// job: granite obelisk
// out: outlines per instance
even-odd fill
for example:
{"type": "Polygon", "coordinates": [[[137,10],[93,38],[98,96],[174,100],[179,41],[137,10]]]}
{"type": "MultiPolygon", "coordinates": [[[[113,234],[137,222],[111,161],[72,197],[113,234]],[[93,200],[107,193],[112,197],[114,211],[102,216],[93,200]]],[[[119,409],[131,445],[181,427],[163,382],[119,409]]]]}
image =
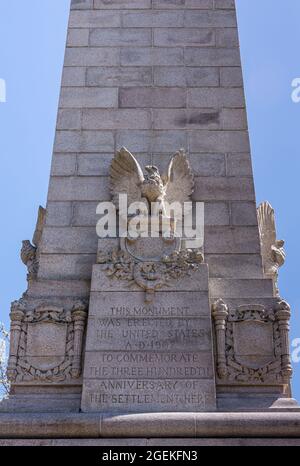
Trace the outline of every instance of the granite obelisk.
{"type": "MultiPolygon", "coordinates": [[[[55,438],[139,436],[145,437],[231,437],[236,435],[235,424],[240,423],[240,437],[283,436],[277,411],[282,411],[291,437],[300,437],[298,406],[290,394],[291,364],[289,350],[289,330],[290,306],[281,298],[277,282],[278,270],[285,258],[283,243],[276,236],[274,212],[269,203],[256,207],[241,65],[235,4],[232,0],[72,0],[46,213],[41,208],[33,241],[23,243],[22,258],[28,269],[28,291],[11,306],[11,345],[8,372],[11,382],[11,395],[0,406],[6,429],[0,436],[13,437],[13,412],[24,413],[22,438],[40,436],[55,438]],[[122,180],[129,176],[143,176],[147,182],[165,183],[162,192],[167,193],[165,172],[176,184],[187,194],[187,199],[204,204],[204,243],[201,250],[193,251],[186,247],[185,240],[104,238],[97,237],[97,205],[124,191],[122,180]],[[50,434],[45,431],[49,417],[57,420],[50,434]],[[170,168],[170,157],[174,154],[180,168],[170,168]],[[252,411],[250,418],[238,417],[241,411],[252,411]],[[189,177],[194,177],[191,190],[184,186],[189,177]],[[209,419],[213,419],[213,431],[205,431],[209,419]],[[260,429],[259,416],[263,416],[265,429],[260,429]],[[29,421],[32,412],[41,414],[29,421]],[[63,416],[66,428],[59,427],[63,416]],[[224,425],[224,411],[229,412],[224,425]]],[[[133,177],[125,186],[130,190],[133,177]]]]}

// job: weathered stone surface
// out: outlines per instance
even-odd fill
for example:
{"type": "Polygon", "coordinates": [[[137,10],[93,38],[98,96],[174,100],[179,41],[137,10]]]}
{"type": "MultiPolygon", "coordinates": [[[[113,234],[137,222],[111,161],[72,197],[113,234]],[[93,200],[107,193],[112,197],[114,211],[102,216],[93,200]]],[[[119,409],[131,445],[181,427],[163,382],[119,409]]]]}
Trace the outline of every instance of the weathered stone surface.
{"type": "Polygon", "coordinates": [[[169,66],[165,67],[154,67],[154,84],[161,86],[186,86],[190,87],[213,86],[217,87],[219,83],[219,76],[218,69],[214,67],[180,67],[169,66]]]}
{"type": "Polygon", "coordinates": [[[188,66],[199,66],[200,63],[203,66],[229,66],[233,67],[235,66],[240,67],[240,57],[239,52],[237,48],[197,48],[187,47],[185,50],[185,64],[188,66]]]}
{"type": "Polygon", "coordinates": [[[119,109],[117,110],[97,110],[90,109],[82,111],[82,128],[87,130],[91,129],[95,130],[100,129],[151,129],[151,113],[147,110],[128,109],[124,110],[119,109]]]}
{"type": "Polygon", "coordinates": [[[211,46],[215,45],[215,36],[213,30],[209,29],[184,29],[186,28],[178,29],[166,29],[163,28],[159,29],[154,29],[154,46],[184,46],[188,45],[193,46],[211,46]]]}
{"type": "Polygon", "coordinates": [[[89,45],[89,29],[70,29],[68,33],[67,40],[67,45],[70,47],[85,47],[89,45]]]}
{"type": "Polygon", "coordinates": [[[151,0],[94,0],[94,8],[97,9],[120,9],[121,7],[124,9],[146,9],[151,8],[151,0]]]}
{"type": "MultiPolygon", "coordinates": [[[[123,47],[120,51],[120,60],[122,66],[165,66],[172,65],[170,66],[184,65],[184,52],[183,48],[179,47],[174,48],[162,47],[157,48],[143,47],[123,47]]],[[[199,60],[196,64],[194,60],[194,63],[189,63],[193,66],[197,66],[199,64],[199,60]]],[[[104,52],[104,59],[108,59],[107,58],[104,52]]],[[[207,66],[211,66],[213,64],[209,63],[207,66]]]]}
{"type": "Polygon", "coordinates": [[[186,107],[186,94],[184,89],[174,88],[162,88],[164,89],[156,88],[143,88],[140,87],[136,88],[121,88],[119,97],[120,107],[126,108],[131,107],[146,107],[178,108],[186,107]]]}
{"type": "Polygon", "coordinates": [[[229,200],[236,201],[234,200],[254,201],[254,190],[252,178],[232,177],[200,177],[193,196],[195,200],[204,201],[229,200]]]}
{"type": "Polygon", "coordinates": [[[151,45],[152,40],[151,29],[144,29],[132,28],[124,29],[126,28],[119,29],[113,28],[109,29],[105,28],[99,29],[93,29],[90,34],[90,46],[120,46],[133,45],[137,43],[142,46],[147,46],[151,45]]]}
{"type": "Polygon", "coordinates": [[[112,88],[108,89],[94,88],[72,88],[63,87],[60,98],[60,108],[89,108],[93,107],[100,108],[104,108],[117,107],[118,98],[118,94],[117,89],[112,88]]]}
{"type": "Polygon", "coordinates": [[[100,48],[98,47],[94,48],[90,47],[86,48],[78,47],[66,48],[65,61],[65,67],[78,67],[95,66],[99,66],[100,62],[104,66],[119,66],[119,60],[120,52],[118,48],[106,47],[100,48]]]}
{"type": "Polygon", "coordinates": [[[121,26],[121,18],[120,13],[116,12],[104,11],[71,11],[69,23],[69,28],[86,28],[109,27],[115,27],[117,28],[121,26]]]}
{"type": "Polygon", "coordinates": [[[69,131],[61,130],[57,130],[55,142],[54,147],[55,152],[102,152],[113,152],[114,148],[114,136],[112,132],[106,131],[97,132],[95,131],[81,131],[67,130],[69,131]]]}
{"type": "Polygon", "coordinates": [[[87,85],[89,86],[114,87],[147,86],[152,84],[152,67],[139,67],[133,68],[135,67],[92,67],[87,69],[87,85]]]}

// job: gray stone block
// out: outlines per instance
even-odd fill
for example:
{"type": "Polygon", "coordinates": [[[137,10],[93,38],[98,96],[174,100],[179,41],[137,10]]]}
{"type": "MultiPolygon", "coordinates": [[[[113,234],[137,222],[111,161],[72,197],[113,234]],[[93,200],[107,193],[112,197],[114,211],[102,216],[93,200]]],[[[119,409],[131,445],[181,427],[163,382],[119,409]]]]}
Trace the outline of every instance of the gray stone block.
{"type": "Polygon", "coordinates": [[[252,176],[253,173],[252,170],[251,156],[250,153],[245,153],[241,154],[228,154],[227,157],[227,175],[230,176],[252,176]]]}
{"type": "MultiPolygon", "coordinates": [[[[77,158],[78,174],[81,176],[109,176],[110,165],[114,155],[113,153],[109,154],[86,153],[84,154],[78,154],[77,158]]],[[[144,166],[150,164],[151,160],[150,155],[146,154],[136,154],[135,152],[135,156],[140,163],[144,166]]]]}
{"type": "Polygon", "coordinates": [[[209,267],[210,278],[221,278],[228,279],[232,278],[243,279],[255,279],[262,278],[262,269],[261,256],[258,254],[236,254],[238,255],[228,254],[222,255],[206,254],[205,257],[209,267]]]}
{"type": "MultiPolygon", "coordinates": [[[[210,328],[211,324],[209,316],[203,317],[152,317],[151,319],[145,318],[119,317],[115,318],[103,316],[101,310],[103,307],[103,301],[98,300],[99,307],[96,315],[89,314],[88,330],[89,336],[86,347],[86,351],[122,351],[125,347],[130,345],[131,349],[139,351],[150,349],[154,339],[159,350],[176,352],[181,351],[194,352],[196,347],[200,352],[209,352],[211,345],[211,337],[210,328]],[[188,337],[181,336],[183,327],[188,337]]],[[[205,310],[209,309],[208,302],[206,299],[205,310]]],[[[199,308],[200,303],[197,303],[195,309],[199,308]]],[[[210,377],[214,376],[211,372],[210,377]]],[[[88,373],[87,378],[91,377],[88,373]]],[[[135,303],[133,307],[137,307],[135,303]]]]}
{"type": "Polygon", "coordinates": [[[74,297],[78,298],[79,297],[89,297],[90,291],[90,281],[88,280],[54,280],[41,280],[39,279],[33,282],[27,295],[31,298],[42,298],[46,297],[48,298],[53,296],[57,298],[74,297]]]}
{"type": "Polygon", "coordinates": [[[247,121],[246,110],[244,109],[222,109],[221,115],[222,127],[224,129],[232,129],[234,130],[247,129],[248,125],[247,126],[247,121]]]}
{"type": "Polygon", "coordinates": [[[164,152],[169,154],[175,151],[174,149],[182,147],[187,147],[187,135],[185,131],[132,131],[124,130],[117,132],[116,141],[116,145],[118,149],[124,146],[133,152],[144,152],[151,153],[164,152]]]}
{"type": "Polygon", "coordinates": [[[65,55],[65,67],[75,66],[76,67],[95,66],[99,66],[100,63],[103,66],[118,66],[119,64],[120,53],[119,48],[106,47],[96,48],[87,47],[89,48],[75,47],[67,47],[65,55]]]}
{"type": "Polygon", "coordinates": [[[110,200],[109,185],[109,180],[105,177],[52,177],[50,181],[48,199],[50,201],[95,201],[99,202],[103,200],[110,200]]]}
{"type": "Polygon", "coordinates": [[[200,130],[196,131],[191,131],[189,134],[189,146],[191,152],[214,152],[212,153],[221,152],[234,152],[238,153],[250,151],[249,137],[247,131],[213,131],[200,130]]]}
{"type": "Polygon", "coordinates": [[[109,110],[87,109],[89,110],[83,110],[82,117],[82,129],[87,129],[151,129],[152,123],[151,113],[150,110],[127,109],[109,110]]]}
{"type": "Polygon", "coordinates": [[[112,132],[104,131],[57,131],[56,136],[54,147],[55,152],[98,152],[114,152],[114,136],[112,132]]]}
{"type": "Polygon", "coordinates": [[[185,17],[184,26],[188,28],[194,27],[199,28],[204,27],[208,27],[233,28],[237,27],[235,11],[205,11],[201,12],[193,11],[186,11],[185,17]]]}
{"type": "Polygon", "coordinates": [[[68,226],[71,224],[72,216],[73,211],[71,202],[48,202],[47,207],[46,226],[68,226]]]}
{"type": "Polygon", "coordinates": [[[177,28],[183,27],[184,23],[184,12],[180,11],[173,11],[166,11],[132,12],[123,12],[122,17],[123,23],[123,27],[127,27],[150,28],[177,28]]]}
{"type": "Polygon", "coordinates": [[[255,199],[253,181],[251,178],[233,177],[198,177],[196,180],[196,185],[195,192],[192,199],[199,201],[214,201],[237,200],[254,201],[255,199]]]}
{"type": "Polygon", "coordinates": [[[224,202],[205,202],[204,209],[204,217],[205,225],[209,226],[220,225],[229,225],[230,221],[229,216],[229,204],[224,202]]]}
{"type": "Polygon", "coordinates": [[[86,68],[84,67],[64,67],[63,69],[62,82],[62,86],[66,87],[70,87],[74,86],[77,87],[81,86],[85,86],[86,82],[86,68]]]}
{"type": "Polygon", "coordinates": [[[120,107],[126,108],[130,107],[137,108],[135,107],[162,108],[184,108],[186,105],[186,93],[184,89],[176,88],[143,88],[140,87],[136,88],[121,88],[119,91],[119,101],[120,107]]]}
{"type": "Polygon", "coordinates": [[[76,129],[80,130],[81,128],[81,109],[59,109],[58,113],[57,126],[58,129],[67,130],[76,130],[76,129]]]}
{"type": "Polygon", "coordinates": [[[94,0],[94,8],[97,9],[150,9],[151,7],[151,0],[94,0]]]}
{"type": "Polygon", "coordinates": [[[225,158],[223,154],[191,154],[189,157],[193,171],[196,176],[225,176],[225,158]]]}
{"type": "Polygon", "coordinates": [[[83,254],[96,253],[97,249],[98,238],[94,227],[45,227],[43,231],[42,246],[43,253],[52,254],[60,254],[69,253],[67,254],[78,253],[83,254]]]}
{"type": "Polygon", "coordinates": [[[77,171],[76,162],[76,154],[68,153],[61,153],[63,154],[58,153],[54,153],[52,158],[51,173],[52,176],[73,176],[75,175],[77,171]]]}
{"type": "MultiPolygon", "coordinates": [[[[191,154],[188,156],[194,175],[197,176],[225,176],[225,156],[222,154],[191,154]]],[[[155,165],[159,167],[160,170],[166,172],[168,165],[170,161],[170,154],[158,153],[159,154],[154,153],[152,158],[155,165]]]]}
{"type": "Polygon", "coordinates": [[[238,48],[205,48],[187,47],[185,50],[185,64],[188,66],[228,66],[232,67],[241,65],[240,58],[240,54],[238,48]]]}
{"type": "Polygon", "coordinates": [[[234,108],[239,108],[245,106],[245,102],[243,90],[242,88],[215,88],[196,88],[188,90],[188,107],[193,108],[197,107],[202,108],[210,108],[208,107],[219,108],[225,107],[234,108]]]}
{"type": "Polygon", "coordinates": [[[89,9],[93,9],[93,0],[71,0],[71,8],[72,10],[89,9]]]}
{"type": "Polygon", "coordinates": [[[112,28],[111,29],[104,28],[100,29],[93,29],[90,33],[90,46],[125,46],[138,44],[141,46],[150,46],[152,42],[152,36],[151,29],[124,28],[120,29],[116,29],[112,28]]]}
{"type": "Polygon", "coordinates": [[[69,29],[67,37],[67,46],[70,47],[87,47],[89,44],[89,29],[69,29]]]}
{"type": "Polygon", "coordinates": [[[118,106],[118,90],[115,88],[83,88],[65,87],[61,89],[60,104],[60,108],[112,108],[118,106]]]}
{"type": "Polygon", "coordinates": [[[72,226],[93,226],[95,229],[99,216],[96,215],[96,209],[99,202],[91,201],[87,202],[73,202],[73,207],[72,226]]]}
{"type": "Polygon", "coordinates": [[[234,9],[235,7],[235,0],[215,0],[215,8],[218,9],[234,9]]]}
{"type": "Polygon", "coordinates": [[[250,280],[246,278],[241,280],[239,279],[233,279],[229,280],[224,278],[211,278],[209,281],[209,290],[211,298],[223,298],[221,299],[230,298],[237,298],[241,299],[241,296],[246,299],[249,298],[263,298],[273,296],[273,284],[272,280],[260,279],[252,279],[250,280]]]}
{"type": "Polygon", "coordinates": [[[111,87],[150,86],[152,83],[152,67],[146,67],[93,67],[87,69],[87,86],[111,87]]]}
{"type": "Polygon", "coordinates": [[[205,109],[189,110],[167,109],[153,110],[153,125],[154,129],[217,129],[221,127],[220,114],[218,110],[205,109]]]}
{"type": "Polygon", "coordinates": [[[153,0],[153,8],[161,9],[165,9],[169,8],[172,9],[181,8],[204,9],[212,9],[213,7],[213,0],[153,0]]]}
{"type": "Polygon", "coordinates": [[[95,254],[68,254],[70,255],[62,254],[57,255],[49,254],[43,254],[40,256],[39,271],[39,279],[61,280],[68,279],[76,280],[80,279],[89,280],[91,279],[92,266],[96,260],[95,254]]]}
{"type": "Polygon", "coordinates": [[[239,45],[239,41],[238,32],[237,28],[229,28],[225,29],[218,29],[216,32],[216,43],[217,47],[238,47],[239,45]]]}
{"type": "Polygon", "coordinates": [[[188,45],[193,46],[215,46],[215,32],[211,29],[189,29],[185,28],[179,29],[163,28],[161,29],[154,29],[154,46],[186,46],[188,45]]]}
{"type": "Polygon", "coordinates": [[[176,86],[191,87],[214,86],[214,87],[219,85],[219,73],[218,68],[193,67],[173,67],[170,66],[166,67],[154,67],[154,84],[161,86],[176,86]]]}
{"type": "Polygon", "coordinates": [[[145,47],[123,47],[120,51],[120,60],[122,66],[153,66],[184,65],[184,57],[183,48],[165,48],[161,47],[157,48],[145,47]]]}
{"type": "Polygon", "coordinates": [[[125,318],[135,319],[140,318],[144,319],[146,324],[154,318],[172,318],[195,317],[207,317],[208,297],[207,292],[185,292],[179,291],[174,294],[158,291],[157,298],[157,302],[149,303],[145,303],[145,296],[143,290],[133,294],[128,293],[126,297],[126,302],[120,304],[120,296],[116,293],[111,293],[95,292],[91,293],[91,297],[89,315],[100,318],[125,318]]]}
{"type": "Polygon", "coordinates": [[[91,11],[71,11],[69,21],[69,28],[86,28],[109,27],[121,27],[121,16],[119,12],[105,11],[97,11],[93,10],[91,11]]]}
{"type": "Polygon", "coordinates": [[[204,250],[206,254],[260,254],[260,244],[258,230],[255,226],[240,227],[218,226],[205,227],[205,233],[204,250]]]}
{"type": "Polygon", "coordinates": [[[227,67],[225,68],[220,68],[220,85],[224,87],[241,87],[243,86],[243,82],[242,69],[239,67],[227,67]]]}
{"type": "Polygon", "coordinates": [[[234,225],[257,225],[257,217],[256,202],[231,202],[231,223],[234,225]]]}

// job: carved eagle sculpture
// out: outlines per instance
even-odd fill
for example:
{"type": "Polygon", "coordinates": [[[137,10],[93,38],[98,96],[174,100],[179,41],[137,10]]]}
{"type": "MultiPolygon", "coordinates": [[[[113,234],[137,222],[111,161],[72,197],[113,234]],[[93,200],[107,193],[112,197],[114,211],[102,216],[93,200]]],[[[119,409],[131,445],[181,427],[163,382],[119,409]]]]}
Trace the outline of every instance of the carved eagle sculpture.
{"type": "Polygon", "coordinates": [[[171,203],[176,202],[182,203],[188,201],[194,190],[194,179],[189,162],[183,150],[178,151],[171,159],[165,176],[161,176],[157,166],[145,166],[146,173],[145,176],[135,157],[125,148],[121,148],[116,154],[111,164],[110,175],[111,191],[113,202],[118,206],[118,194],[127,194],[128,205],[133,202],[141,202],[146,200],[150,208],[152,202],[160,202],[163,207],[165,202],[171,203]]]}
{"type": "Polygon", "coordinates": [[[262,202],[259,206],[257,210],[260,239],[264,273],[267,278],[272,278],[274,282],[276,292],[278,292],[277,277],[278,279],[278,270],[285,262],[284,240],[277,240],[276,230],[275,215],[274,210],[268,202],[262,202]]]}

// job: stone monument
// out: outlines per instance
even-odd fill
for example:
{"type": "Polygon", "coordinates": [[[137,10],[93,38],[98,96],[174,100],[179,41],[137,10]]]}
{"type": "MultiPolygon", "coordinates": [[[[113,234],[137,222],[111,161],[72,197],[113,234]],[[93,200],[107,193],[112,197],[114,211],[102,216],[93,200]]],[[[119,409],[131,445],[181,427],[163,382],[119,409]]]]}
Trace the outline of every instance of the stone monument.
{"type": "Polygon", "coordinates": [[[233,444],[236,436],[237,442],[264,444],[267,437],[299,445],[300,429],[300,409],[291,394],[290,384],[292,373],[289,345],[290,306],[280,295],[277,272],[285,259],[284,242],[277,239],[273,208],[265,202],[256,209],[234,0],[72,0],[49,190],[46,209],[40,208],[33,240],[23,242],[21,257],[28,270],[28,290],[11,307],[11,330],[8,375],[11,383],[10,396],[0,404],[0,444],[38,444],[41,438],[44,444],[88,444],[92,445],[119,444],[121,438],[132,444],[233,444]],[[120,216],[116,226],[117,235],[98,236],[99,203],[111,204],[115,213],[121,212],[120,195],[126,195],[128,204],[143,203],[147,211],[139,225],[142,232],[153,226],[153,203],[160,203],[155,224],[157,236],[121,234],[122,221],[127,228],[134,216],[120,216]],[[196,235],[197,247],[191,247],[189,236],[175,234],[183,220],[182,213],[170,212],[168,205],[174,202],[181,205],[202,203],[204,212],[203,234],[196,235]],[[169,223],[169,235],[163,235],[163,225],[169,223]]]}

